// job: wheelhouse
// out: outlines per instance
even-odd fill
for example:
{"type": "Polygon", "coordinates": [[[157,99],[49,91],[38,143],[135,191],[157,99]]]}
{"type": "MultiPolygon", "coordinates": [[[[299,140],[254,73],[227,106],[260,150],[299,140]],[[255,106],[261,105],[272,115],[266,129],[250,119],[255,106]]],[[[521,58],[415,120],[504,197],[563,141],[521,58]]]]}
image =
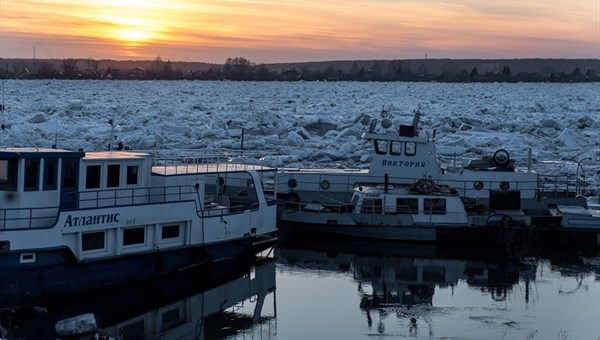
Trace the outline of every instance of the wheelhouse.
{"type": "Polygon", "coordinates": [[[6,148],[0,150],[0,228],[16,228],[49,226],[56,215],[64,193],[75,192],[79,189],[79,170],[81,159],[85,156],[84,152],[53,149],[27,148],[6,148]]]}
{"type": "Polygon", "coordinates": [[[373,158],[369,173],[370,176],[383,176],[387,174],[401,179],[405,179],[406,183],[410,183],[414,178],[420,178],[424,176],[433,176],[437,178],[441,172],[436,156],[435,141],[427,136],[418,136],[413,126],[401,125],[398,134],[387,134],[367,133],[363,134],[363,138],[371,141],[373,148],[372,154],[373,158]]]}

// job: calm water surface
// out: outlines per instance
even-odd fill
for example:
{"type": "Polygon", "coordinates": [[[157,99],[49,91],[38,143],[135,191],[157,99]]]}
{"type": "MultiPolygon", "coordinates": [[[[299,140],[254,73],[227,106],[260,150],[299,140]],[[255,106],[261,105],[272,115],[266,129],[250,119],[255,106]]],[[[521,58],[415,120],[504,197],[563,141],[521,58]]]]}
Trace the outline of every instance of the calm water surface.
{"type": "Polygon", "coordinates": [[[93,313],[103,335],[121,339],[373,339],[386,338],[479,339],[600,339],[600,255],[594,251],[561,251],[540,249],[536,255],[508,254],[502,249],[444,249],[430,245],[346,241],[296,242],[280,245],[259,263],[232,263],[96,293],[68,301],[48,302],[35,309],[27,308],[3,313],[0,320],[4,337],[10,339],[55,339],[54,326],[58,320],[85,313],[93,313]]]}

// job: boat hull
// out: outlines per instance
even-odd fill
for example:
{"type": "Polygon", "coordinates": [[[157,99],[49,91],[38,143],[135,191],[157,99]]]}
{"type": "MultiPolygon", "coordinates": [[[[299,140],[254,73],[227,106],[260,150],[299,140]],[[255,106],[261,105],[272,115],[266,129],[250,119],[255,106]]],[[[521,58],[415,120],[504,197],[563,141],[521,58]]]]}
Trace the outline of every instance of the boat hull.
{"type": "Polygon", "coordinates": [[[281,230],[295,234],[299,234],[310,239],[319,240],[322,236],[378,240],[419,242],[454,245],[476,246],[483,245],[498,245],[509,248],[514,248],[515,252],[532,248],[542,244],[546,246],[556,246],[570,248],[587,247],[600,248],[600,231],[593,229],[566,229],[558,227],[547,228],[514,226],[507,227],[499,226],[390,226],[364,225],[319,224],[300,222],[280,221],[279,226],[281,230]]]}
{"type": "Polygon", "coordinates": [[[129,255],[115,258],[84,262],[77,262],[67,249],[57,249],[38,253],[38,261],[36,265],[16,267],[0,267],[0,277],[11,279],[0,280],[0,310],[5,309],[31,305],[51,299],[58,299],[136,281],[143,280],[213,263],[232,259],[252,256],[261,251],[274,246],[277,239],[272,235],[264,235],[260,237],[249,237],[233,241],[200,246],[180,248],[148,253],[129,255]],[[63,259],[63,263],[50,265],[42,259],[50,259],[54,262],[58,259],[63,259]]]}

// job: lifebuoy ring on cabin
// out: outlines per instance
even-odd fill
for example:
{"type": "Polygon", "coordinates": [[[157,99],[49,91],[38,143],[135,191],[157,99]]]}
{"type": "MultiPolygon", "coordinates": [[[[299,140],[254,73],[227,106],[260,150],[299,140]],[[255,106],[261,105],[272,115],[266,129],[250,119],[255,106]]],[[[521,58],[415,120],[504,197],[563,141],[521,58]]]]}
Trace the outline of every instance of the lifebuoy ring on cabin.
{"type": "Polygon", "coordinates": [[[415,189],[420,193],[424,194],[428,194],[434,191],[437,187],[435,183],[432,179],[419,179],[415,184],[415,189]]]}
{"type": "Polygon", "coordinates": [[[508,152],[504,149],[498,149],[494,154],[492,159],[493,159],[494,164],[499,168],[503,168],[507,167],[510,163],[510,156],[508,152]]]}

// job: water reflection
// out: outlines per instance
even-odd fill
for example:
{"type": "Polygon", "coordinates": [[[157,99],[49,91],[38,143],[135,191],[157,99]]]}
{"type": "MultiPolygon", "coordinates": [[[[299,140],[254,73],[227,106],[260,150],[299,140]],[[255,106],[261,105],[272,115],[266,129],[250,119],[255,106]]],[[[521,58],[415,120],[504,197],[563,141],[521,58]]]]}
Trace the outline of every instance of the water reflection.
{"type": "Polygon", "coordinates": [[[470,253],[471,259],[460,257],[461,253],[456,253],[454,258],[450,248],[442,249],[433,245],[420,245],[396,242],[350,241],[320,242],[316,241],[295,241],[283,245],[279,248],[280,262],[308,268],[350,271],[361,295],[360,308],[367,309],[399,305],[431,304],[435,287],[452,287],[462,280],[466,281],[469,285],[488,292],[494,300],[504,299],[513,285],[517,284],[521,275],[535,280],[536,264],[525,264],[507,257],[496,256],[492,253],[480,254],[470,253]]]}
{"type": "Polygon", "coordinates": [[[367,242],[344,240],[307,240],[286,238],[276,249],[274,259],[258,262],[230,262],[107,290],[66,300],[50,301],[34,308],[17,309],[0,313],[1,337],[8,339],[56,339],[54,327],[59,320],[86,313],[93,313],[102,334],[118,339],[243,339],[328,339],[333,338],[362,339],[374,336],[493,339],[497,338],[544,339],[597,339],[600,334],[598,302],[600,298],[600,257],[594,252],[535,248],[535,254],[510,255],[504,248],[457,248],[394,242],[367,242]]]}
{"type": "Polygon", "coordinates": [[[93,313],[100,330],[99,334],[107,338],[120,339],[218,339],[248,334],[263,333],[267,334],[276,332],[274,300],[275,288],[275,263],[272,258],[258,262],[232,262],[215,264],[209,267],[165,276],[157,279],[121,286],[89,295],[58,301],[51,301],[36,307],[19,309],[3,312],[0,320],[3,339],[56,339],[55,324],[60,320],[87,313],[93,313]],[[272,301],[272,306],[265,308],[265,301],[272,301]]]}
{"type": "MultiPolygon", "coordinates": [[[[494,338],[496,334],[502,335],[506,327],[517,336],[535,334],[538,330],[528,330],[519,324],[531,323],[538,327],[537,323],[565,323],[558,315],[546,316],[543,311],[537,311],[541,299],[548,299],[543,303],[559,308],[556,295],[576,295],[576,291],[589,289],[589,278],[595,276],[594,288],[600,280],[600,260],[594,250],[584,256],[581,250],[558,252],[554,249],[537,248],[535,256],[516,257],[507,255],[505,249],[484,249],[443,247],[427,244],[340,240],[310,240],[288,239],[276,252],[280,264],[309,273],[329,272],[337,277],[342,276],[351,277],[358,293],[355,304],[367,326],[365,335],[412,336],[474,336],[478,338],[494,338]],[[575,280],[561,280],[547,275],[551,271],[575,280]],[[488,335],[481,335],[478,330],[482,325],[493,328],[488,335]],[[559,290],[547,295],[546,288],[553,285],[560,285],[559,290]],[[527,310],[523,318],[512,310],[527,310]],[[461,315],[454,325],[449,321],[461,315]]],[[[581,318],[588,336],[598,334],[595,317],[591,315],[592,321],[581,318]]],[[[311,274],[317,278],[324,274],[311,274]]],[[[347,311],[347,318],[353,315],[347,311]]]]}

